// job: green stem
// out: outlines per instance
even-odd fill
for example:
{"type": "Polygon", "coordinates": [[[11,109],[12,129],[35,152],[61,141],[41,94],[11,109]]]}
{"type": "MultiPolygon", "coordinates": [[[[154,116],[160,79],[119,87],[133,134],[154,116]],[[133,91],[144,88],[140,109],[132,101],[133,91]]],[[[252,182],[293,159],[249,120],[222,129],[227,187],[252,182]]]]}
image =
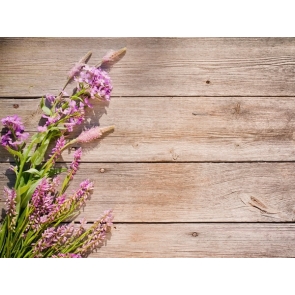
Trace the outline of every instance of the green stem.
{"type": "Polygon", "coordinates": [[[0,257],[4,257],[6,242],[6,238],[7,226],[8,228],[7,223],[7,219],[6,217],[1,227],[0,236],[0,257]]]}
{"type": "Polygon", "coordinates": [[[28,222],[28,217],[32,212],[33,211],[29,211],[29,212],[26,216],[21,225],[19,230],[18,231],[16,236],[15,234],[15,239],[14,238],[13,243],[12,252],[16,249],[17,249],[18,246],[20,242],[23,242],[23,238],[22,236],[27,226],[28,222]],[[16,241],[14,240],[16,239],[16,241]]]}
{"type": "MultiPolygon", "coordinates": [[[[54,163],[54,158],[56,157],[57,153],[54,153],[48,161],[42,166],[41,170],[45,170],[44,171],[41,176],[41,178],[45,176],[46,174],[50,169],[54,163]]],[[[61,150],[62,151],[58,151],[58,153],[62,152],[63,151],[69,146],[74,143],[75,143],[75,139],[72,140],[66,144],[65,145],[61,150]]]]}
{"type": "Polygon", "coordinates": [[[6,257],[9,258],[10,258],[10,249],[11,251],[10,247],[11,241],[10,242],[11,238],[11,219],[9,215],[7,215],[7,225],[8,233],[6,243],[6,257]]]}

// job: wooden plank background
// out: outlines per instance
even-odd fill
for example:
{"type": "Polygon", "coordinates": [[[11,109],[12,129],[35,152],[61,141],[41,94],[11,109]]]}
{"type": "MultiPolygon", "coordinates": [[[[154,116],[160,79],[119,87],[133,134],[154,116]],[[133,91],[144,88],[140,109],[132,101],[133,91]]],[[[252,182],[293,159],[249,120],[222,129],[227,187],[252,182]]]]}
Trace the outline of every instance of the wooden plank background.
{"type": "MultiPolygon", "coordinates": [[[[94,113],[88,112],[88,122],[76,130],[74,136],[86,126],[116,124],[115,132],[100,141],[82,146],[84,150],[83,162],[72,187],[78,185],[81,180],[90,177],[96,182],[92,197],[82,214],[90,223],[106,209],[114,208],[116,227],[106,245],[91,257],[295,257],[295,234],[294,230],[295,210],[295,100],[295,38],[0,38],[0,117],[16,114],[22,117],[29,132],[34,133],[40,117],[39,105],[40,97],[48,93],[57,94],[65,82],[67,73],[73,64],[90,50],[94,53],[89,64],[96,64],[109,49],[117,49],[127,45],[127,54],[111,71],[114,88],[112,100],[109,105],[95,104],[94,113]]],[[[7,169],[12,159],[1,146],[0,153],[1,187],[13,182],[13,176],[7,169]]],[[[66,166],[72,159],[71,150],[63,153],[60,164],[66,166]]],[[[4,208],[4,200],[0,199],[0,208],[4,208]]]]}

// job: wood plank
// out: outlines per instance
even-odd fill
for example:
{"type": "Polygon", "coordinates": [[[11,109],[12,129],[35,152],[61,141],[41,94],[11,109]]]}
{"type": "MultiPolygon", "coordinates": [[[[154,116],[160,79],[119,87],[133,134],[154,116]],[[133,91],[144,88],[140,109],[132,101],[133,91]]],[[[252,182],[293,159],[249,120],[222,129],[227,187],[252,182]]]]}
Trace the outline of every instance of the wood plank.
{"type": "MultiPolygon", "coordinates": [[[[294,180],[295,168],[295,163],[120,163],[82,163],[74,181],[72,188],[77,187],[82,180],[89,178],[95,182],[94,193],[81,215],[89,221],[93,221],[106,209],[114,209],[115,222],[267,222],[290,222],[295,220],[295,184],[294,180]]],[[[12,171],[7,171],[7,176],[2,174],[0,178],[0,187],[6,186],[8,182],[13,183],[12,171]]],[[[9,164],[0,164],[0,171],[4,171],[8,168],[9,164]]],[[[69,188],[69,193],[73,190],[69,188]]]]}
{"type": "Polygon", "coordinates": [[[108,241],[106,246],[101,247],[97,252],[90,255],[90,257],[127,257],[131,258],[138,257],[184,257],[196,257],[257,257],[295,257],[295,236],[294,232],[295,228],[295,224],[227,224],[223,223],[213,224],[177,224],[116,224],[108,241]]]}
{"type": "MultiPolygon", "coordinates": [[[[295,157],[295,117],[294,113],[295,99],[286,97],[253,97],[249,98],[245,97],[164,97],[134,98],[130,97],[120,98],[114,97],[108,107],[94,102],[94,109],[89,111],[87,115],[87,123],[79,127],[76,132],[77,135],[83,128],[99,124],[103,126],[115,124],[116,128],[115,132],[102,140],[83,145],[86,151],[82,160],[88,162],[95,161],[118,162],[139,161],[143,162],[160,161],[170,161],[174,162],[195,161],[293,161],[295,157]]],[[[25,123],[27,130],[35,131],[42,114],[38,111],[39,99],[6,99],[0,99],[0,117],[16,114],[20,116],[25,123]]],[[[0,161],[11,160],[1,146],[0,155],[0,161]]],[[[62,155],[65,161],[71,161],[71,155],[66,152],[62,155]]]]}
{"type": "Polygon", "coordinates": [[[229,96],[233,95],[244,96],[269,96],[294,95],[295,87],[294,67],[295,63],[295,38],[290,38],[0,38],[0,96],[39,96],[49,93],[57,94],[65,82],[68,71],[87,51],[93,50],[92,64],[96,64],[109,49],[117,49],[127,45],[128,50],[126,55],[120,63],[114,67],[112,74],[115,96],[195,96],[199,95],[214,96],[229,96]]]}

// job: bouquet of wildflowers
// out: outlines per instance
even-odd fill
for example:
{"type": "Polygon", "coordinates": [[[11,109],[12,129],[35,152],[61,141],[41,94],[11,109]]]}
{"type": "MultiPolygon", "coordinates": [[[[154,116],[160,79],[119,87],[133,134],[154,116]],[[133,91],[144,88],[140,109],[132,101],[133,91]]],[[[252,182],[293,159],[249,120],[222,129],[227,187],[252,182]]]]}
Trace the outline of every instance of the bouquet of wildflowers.
{"type": "Polygon", "coordinates": [[[38,132],[27,141],[29,137],[19,117],[15,115],[1,119],[3,126],[1,140],[2,146],[14,157],[15,165],[9,168],[14,171],[16,178],[14,188],[4,187],[4,193],[6,200],[6,211],[0,227],[0,257],[86,257],[103,244],[107,233],[112,225],[113,217],[111,210],[105,211],[101,217],[87,228],[83,220],[77,225],[68,222],[78,215],[80,209],[84,207],[93,189],[93,182],[87,179],[82,182],[77,190],[68,194],[66,190],[77,171],[82,154],[81,147],[74,152],[72,163],[68,169],[58,167],[56,163],[61,153],[75,143],[83,143],[92,141],[113,130],[115,126],[110,126],[102,128],[96,127],[83,131],[79,136],[71,140],[67,140],[67,134],[73,131],[75,125],[81,124],[85,119],[85,108],[92,107],[91,100],[109,101],[112,89],[112,84],[108,72],[112,65],[122,58],[126,52],[126,47],[116,51],[112,51],[106,55],[98,65],[91,67],[87,65],[91,55],[91,51],[77,63],[70,72],[66,85],[58,96],[48,95],[41,99],[42,116],[45,120],[43,126],[38,126],[38,132]],[[63,90],[71,81],[76,81],[76,87],[70,96],[63,90]],[[51,143],[55,143],[53,149],[49,149],[51,143]]]}

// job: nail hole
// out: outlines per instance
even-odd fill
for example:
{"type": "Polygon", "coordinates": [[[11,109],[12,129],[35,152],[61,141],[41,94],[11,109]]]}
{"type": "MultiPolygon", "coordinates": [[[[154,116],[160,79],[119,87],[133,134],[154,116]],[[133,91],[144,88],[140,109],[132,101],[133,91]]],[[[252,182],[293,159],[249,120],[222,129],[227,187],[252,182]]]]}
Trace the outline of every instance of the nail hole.
{"type": "Polygon", "coordinates": [[[206,84],[210,84],[210,81],[208,80],[207,79],[206,84]]]}
{"type": "Polygon", "coordinates": [[[13,108],[17,109],[18,107],[19,109],[19,104],[13,104],[13,108]]]}
{"type": "Polygon", "coordinates": [[[197,237],[199,234],[197,232],[193,232],[192,235],[193,237],[197,237]]]}
{"type": "Polygon", "coordinates": [[[70,149],[71,151],[75,151],[79,148],[77,147],[71,147],[70,149]]]}

